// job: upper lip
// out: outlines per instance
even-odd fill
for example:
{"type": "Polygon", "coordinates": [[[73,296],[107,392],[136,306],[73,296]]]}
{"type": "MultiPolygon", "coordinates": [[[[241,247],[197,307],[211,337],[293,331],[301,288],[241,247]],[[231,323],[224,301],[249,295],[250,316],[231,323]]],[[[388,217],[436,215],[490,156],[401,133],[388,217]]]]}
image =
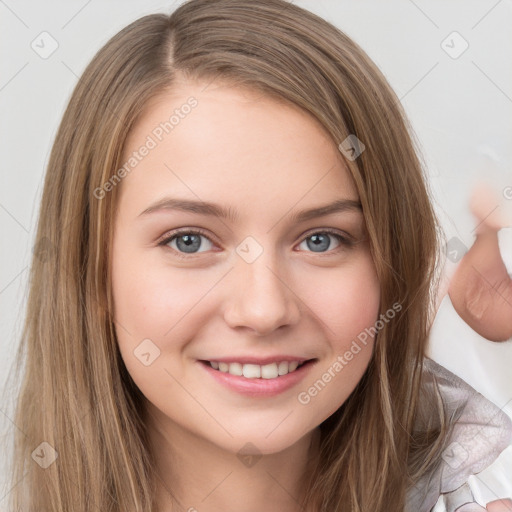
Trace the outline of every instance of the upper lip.
{"type": "Polygon", "coordinates": [[[248,364],[264,365],[273,363],[277,362],[277,363],[285,361],[290,362],[296,361],[300,363],[310,360],[312,358],[306,358],[298,356],[284,355],[276,355],[274,356],[261,357],[249,356],[237,356],[221,357],[217,357],[210,359],[204,359],[204,361],[215,362],[235,363],[248,364]]]}

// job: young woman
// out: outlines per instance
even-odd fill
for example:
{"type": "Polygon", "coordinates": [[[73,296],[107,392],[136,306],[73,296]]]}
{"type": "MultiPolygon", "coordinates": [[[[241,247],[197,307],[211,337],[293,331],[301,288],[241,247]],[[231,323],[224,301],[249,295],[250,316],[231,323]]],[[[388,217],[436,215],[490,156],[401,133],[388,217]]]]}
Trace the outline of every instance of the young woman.
{"type": "MultiPolygon", "coordinates": [[[[511,423],[499,410],[423,355],[434,312],[441,235],[409,128],[400,103],[378,69],[359,46],[325,20],[282,0],[191,0],[170,15],[154,14],[137,20],[112,38],[94,57],[75,89],[57,135],[48,166],[37,235],[46,257],[34,257],[25,335],[20,351],[27,363],[15,422],[19,428],[13,480],[22,482],[11,494],[13,510],[64,511],[334,511],[430,511],[441,494],[458,490],[470,473],[484,469],[511,440],[511,423]],[[484,412],[496,434],[477,459],[453,449],[466,410],[484,412]],[[460,391],[454,401],[449,389],[460,391]]],[[[486,508],[495,512],[508,505],[498,500],[486,508]]]]}

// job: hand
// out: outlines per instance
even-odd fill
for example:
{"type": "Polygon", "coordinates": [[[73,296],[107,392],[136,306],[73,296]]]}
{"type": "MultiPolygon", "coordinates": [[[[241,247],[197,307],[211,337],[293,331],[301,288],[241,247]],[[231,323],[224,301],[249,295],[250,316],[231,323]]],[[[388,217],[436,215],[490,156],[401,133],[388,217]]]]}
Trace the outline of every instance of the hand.
{"type": "Polygon", "coordinates": [[[499,198],[492,190],[484,185],[479,185],[474,191],[471,201],[471,211],[477,220],[476,239],[473,245],[460,262],[448,286],[448,292],[454,308],[462,319],[474,330],[483,337],[493,341],[504,341],[512,338],[512,280],[509,276],[500,254],[497,231],[505,226],[507,221],[500,215],[499,198]]]}
{"type": "Polygon", "coordinates": [[[512,500],[510,499],[502,499],[487,503],[486,508],[487,512],[512,512],[512,500]]]}

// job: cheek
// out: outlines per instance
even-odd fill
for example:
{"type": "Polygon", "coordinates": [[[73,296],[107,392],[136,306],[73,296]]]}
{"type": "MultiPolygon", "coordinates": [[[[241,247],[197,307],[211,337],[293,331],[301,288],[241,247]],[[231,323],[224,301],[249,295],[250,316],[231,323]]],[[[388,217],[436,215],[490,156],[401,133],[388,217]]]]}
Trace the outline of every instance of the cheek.
{"type": "MultiPolygon", "coordinates": [[[[121,258],[116,258],[115,251],[112,282],[114,301],[114,320],[122,327],[121,332],[131,333],[133,343],[149,337],[163,346],[169,338],[169,332],[173,330],[173,340],[193,315],[197,306],[202,310],[210,297],[212,285],[217,279],[208,273],[208,269],[178,269],[172,272],[160,263],[121,258]]],[[[378,314],[380,298],[378,279],[370,256],[366,254],[354,259],[353,263],[337,268],[308,270],[309,278],[295,281],[296,292],[306,306],[305,319],[309,316],[307,311],[312,311],[316,319],[320,321],[331,344],[340,350],[369,325],[373,325],[378,314]]]]}
{"type": "Polygon", "coordinates": [[[114,318],[119,349],[127,369],[134,381],[145,396],[156,402],[165,400],[169,393],[178,391],[172,387],[173,381],[166,370],[170,371],[179,381],[184,377],[179,356],[180,347],[189,339],[190,327],[189,317],[200,297],[202,287],[184,272],[171,272],[160,265],[142,258],[126,261],[114,259],[114,269],[112,273],[112,289],[114,300],[114,318]]]}
{"type": "Polygon", "coordinates": [[[115,309],[115,320],[129,332],[139,337],[145,337],[163,340],[166,334],[186,316],[207,292],[211,285],[200,272],[187,272],[182,269],[176,272],[171,272],[161,265],[145,262],[137,263],[133,261],[129,263],[121,262],[113,273],[112,283],[115,309]]]}
{"type": "Polygon", "coordinates": [[[170,393],[170,378],[167,369],[179,380],[187,378],[187,373],[191,368],[185,364],[183,351],[200,327],[207,316],[211,314],[211,308],[205,309],[211,289],[218,278],[198,269],[172,269],[160,262],[149,261],[141,259],[133,258],[129,261],[119,261],[112,274],[112,286],[113,290],[116,332],[119,349],[128,371],[143,393],[148,397],[160,392],[170,393]],[[148,367],[143,364],[149,362],[148,367]]]}
{"type": "Polygon", "coordinates": [[[369,255],[354,260],[353,264],[333,269],[323,277],[319,274],[311,281],[307,293],[310,298],[310,305],[324,325],[328,337],[333,345],[342,348],[360,333],[368,327],[373,326],[377,319],[380,305],[380,285],[373,262],[369,255]]]}
{"type": "Polygon", "coordinates": [[[337,410],[347,399],[363,375],[371,358],[374,344],[375,326],[379,316],[380,298],[380,285],[372,260],[368,257],[357,260],[356,264],[340,268],[337,273],[331,273],[323,282],[322,278],[315,280],[317,292],[314,309],[323,326],[328,346],[328,352],[299,392],[298,401],[305,408],[314,424],[318,424],[337,410]]]}

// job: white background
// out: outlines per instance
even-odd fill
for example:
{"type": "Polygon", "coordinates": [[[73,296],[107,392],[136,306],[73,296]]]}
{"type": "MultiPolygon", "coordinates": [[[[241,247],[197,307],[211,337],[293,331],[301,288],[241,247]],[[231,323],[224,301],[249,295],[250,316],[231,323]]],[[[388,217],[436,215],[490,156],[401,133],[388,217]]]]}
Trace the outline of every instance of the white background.
{"type": "MultiPolygon", "coordinates": [[[[438,212],[448,239],[456,235],[468,248],[473,243],[475,222],[469,211],[468,200],[475,179],[485,176],[499,193],[512,183],[512,125],[512,60],[510,54],[512,39],[512,4],[510,0],[433,1],[419,0],[373,1],[296,0],[296,4],[307,8],[332,22],[357,41],[382,70],[404,105],[423,149],[438,212]],[[445,53],[441,43],[456,30],[470,46],[457,59],[445,53]]],[[[140,16],[156,12],[171,12],[179,2],[165,1],[48,1],[0,0],[0,27],[3,40],[0,50],[1,163],[0,212],[1,239],[0,268],[0,386],[5,382],[19,338],[38,206],[49,151],[66,104],[79,76],[96,51],[123,27],[140,16]],[[58,49],[44,60],[30,46],[44,30],[58,42],[58,49]]],[[[488,342],[477,335],[456,315],[447,297],[441,307],[432,332],[430,355],[458,375],[512,416],[512,341],[499,344],[488,342]]],[[[506,470],[512,475],[512,456],[503,462],[502,475],[486,483],[480,481],[481,501],[512,494],[511,477],[503,478],[506,470]]],[[[0,403],[0,422],[5,436],[12,427],[12,402],[0,403]]],[[[457,51],[462,43],[451,36],[448,42],[457,51]]],[[[15,389],[6,389],[7,396],[15,397],[15,389]]],[[[448,271],[453,272],[456,264],[448,262],[448,271]]],[[[0,490],[0,508],[4,495],[0,490]]]]}

